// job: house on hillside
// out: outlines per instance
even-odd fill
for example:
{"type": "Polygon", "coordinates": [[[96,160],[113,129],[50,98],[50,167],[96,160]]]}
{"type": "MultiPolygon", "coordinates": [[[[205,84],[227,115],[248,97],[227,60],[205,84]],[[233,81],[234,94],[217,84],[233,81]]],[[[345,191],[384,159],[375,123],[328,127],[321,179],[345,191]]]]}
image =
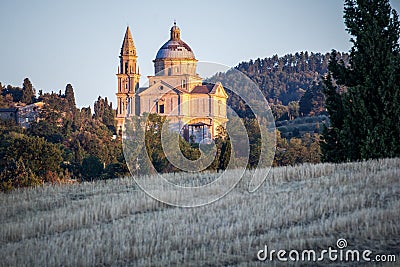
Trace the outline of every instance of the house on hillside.
{"type": "Polygon", "coordinates": [[[43,108],[44,104],[43,102],[39,102],[28,105],[18,105],[14,107],[10,108],[6,108],[0,109],[0,119],[3,120],[11,120],[22,127],[27,128],[29,127],[30,123],[34,122],[39,120],[39,113],[42,108],[43,108]]]}

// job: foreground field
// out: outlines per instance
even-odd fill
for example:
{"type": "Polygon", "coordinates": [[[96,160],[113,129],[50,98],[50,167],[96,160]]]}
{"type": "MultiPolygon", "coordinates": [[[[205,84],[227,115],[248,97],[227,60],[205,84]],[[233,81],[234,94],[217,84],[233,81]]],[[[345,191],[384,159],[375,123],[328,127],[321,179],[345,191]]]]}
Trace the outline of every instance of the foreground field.
{"type": "MultiPolygon", "coordinates": [[[[336,246],[336,241],[340,238],[346,239],[350,249],[372,250],[374,254],[387,254],[396,255],[398,265],[400,258],[400,158],[336,165],[330,164],[308,165],[293,167],[273,168],[261,188],[254,193],[247,193],[245,183],[241,183],[229,194],[215,203],[197,208],[178,208],[165,205],[150,198],[139,189],[131,178],[102,182],[60,186],[49,186],[0,194],[0,266],[34,265],[39,266],[116,266],[153,266],[178,265],[203,266],[250,265],[271,266],[280,262],[258,262],[256,253],[266,245],[272,249],[311,249],[320,250],[336,246]]],[[[216,174],[205,174],[201,176],[182,177],[182,179],[207,179],[216,174]]],[[[341,262],[324,262],[319,264],[342,266],[350,264],[341,262]]],[[[164,192],[172,198],[179,197],[173,192],[164,192]]],[[[397,266],[395,262],[387,266],[397,266]]]]}

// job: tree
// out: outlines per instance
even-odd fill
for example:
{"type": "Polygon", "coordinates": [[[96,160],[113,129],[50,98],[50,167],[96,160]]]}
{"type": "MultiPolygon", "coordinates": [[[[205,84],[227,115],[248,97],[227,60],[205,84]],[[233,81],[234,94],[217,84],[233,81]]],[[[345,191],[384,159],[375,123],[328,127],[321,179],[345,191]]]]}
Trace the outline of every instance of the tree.
{"type": "Polygon", "coordinates": [[[277,131],[276,136],[276,148],[274,160],[273,165],[276,166],[281,166],[286,165],[288,164],[286,156],[287,156],[287,152],[289,145],[288,141],[284,138],[281,137],[281,132],[280,134],[279,130],[275,130],[277,131]]]}
{"type": "Polygon", "coordinates": [[[112,107],[112,103],[109,104],[108,101],[107,96],[104,100],[99,96],[97,101],[94,104],[94,118],[95,118],[101,121],[111,130],[115,132],[115,128],[114,124],[115,120],[115,113],[112,107]]]}
{"type": "Polygon", "coordinates": [[[225,128],[221,126],[218,126],[217,131],[217,135],[215,140],[215,144],[217,148],[217,152],[214,160],[209,169],[220,171],[221,170],[225,170],[227,167],[231,158],[231,143],[230,138],[225,128]]]}
{"type": "Polygon", "coordinates": [[[60,165],[62,161],[61,151],[58,145],[46,142],[43,138],[26,136],[26,135],[19,133],[12,132],[1,135],[0,152],[0,169],[4,168],[11,159],[22,159],[26,167],[30,169],[33,173],[39,177],[42,177],[49,171],[57,174],[60,170],[60,165]]]}
{"type": "Polygon", "coordinates": [[[103,176],[105,178],[111,179],[120,177],[129,176],[129,170],[126,164],[127,163],[116,162],[118,163],[114,163],[107,165],[107,166],[104,172],[105,172],[103,176]]]}
{"type": "Polygon", "coordinates": [[[400,156],[400,51],[399,47],[400,25],[397,13],[390,5],[389,0],[346,0],[344,14],[345,23],[347,30],[353,37],[350,41],[354,44],[350,52],[350,60],[348,64],[336,59],[336,52],[332,51],[328,69],[333,74],[326,79],[326,89],[327,107],[331,120],[331,127],[324,131],[324,139],[325,145],[323,145],[324,159],[328,161],[341,161],[400,156]],[[342,87],[347,88],[343,92],[339,92],[342,87]],[[334,155],[342,152],[341,156],[334,155]]]}
{"type": "Polygon", "coordinates": [[[171,168],[170,164],[164,153],[162,146],[161,131],[162,127],[169,127],[164,124],[166,121],[166,116],[160,116],[156,114],[149,114],[146,123],[146,129],[145,140],[146,150],[155,169],[159,172],[168,172],[171,168]]]}
{"type": "Polygon", "coordinates": [[[34,186],[39,185],[44,182],[36,176],[32,171],[32,170],[26,167],[21,157],[18,160],[10,159],[4,169],[0,173],[0,191],[7,191],[11,190],[15,188],[22,187],[34,186]]]}
{"type": "Polygon", "coordinates": [[[257,167],[260,159],[262,141],[261,138],[261,133],[259,124],[257,120],[258,119],[245,119],[244,121],[244,125],[247,131],[247,132],[249,139],[249,146],[250,146],[248,167],[253,168],[257,167]]]}
{"type": "Polygon", "coordinates": [[[71,110],[75,110],[76,106],[74,92],[73,88],[71,84],[67,84],[65,91],[65,97],[71,110]]]}
{"type": "Polygon", "coordinates": [[[100,176],[104,170],[103,165],[100,160],[100,159],[94,156],[90,155],[90,156],[83,159],[82,166],[82,174],[85,180],[89,180],[100,179],[100,176]]]}
{"type": "Polygon", "coordinates": [[[325,103],[325,97],[323,93],[323,86],[319,83],[315,82],[312,86],[307,89],[305,93],[301,98],[299,102],[299,112],[300,116],[310,116],[308,115],[314,116],[314,115],[322,113],[324,111],[325,103]]]}
{"type": "Polygon", "coordinates": [[[288,111],[289,119],[292,120],[293,120],[299,116],[299,102],[297,101],[290,101],[288,105],[288,111]]]}
{"type": "MultiPolygon", "coordinates": [[[[330,117],[330,127],[327,127],[324,123],[322,137],[321,148],[323,155],[322,160],[326,162],[340,162],[345,160],[346,153],[345,148],[342,143],[340,139],[341,130],[343,127],[344,116],[343,111],[342,96],[337,91],[335,87],[332,83],[330,74],[329,73],[325,83],[324,93],[326,97],[326,109],[328,110],[330,117]]],[[[335,57],[334,53],[331,57],[335,57]]]]}
{"type": "Polygon", "coordinates": [[[33,102],[35,95],[35,93],[32,85],[29,79],[27,78],[25,78],[23,83],[22,94],[22,98],[21,100],[23,103],[30,104],[33,102]]]}
{"type": "Polygon", "coordinates": [[[287,162],[289,165],[293,165],[300,164],[304,162],[304,158],[307,153],[307,148],[302,144],[302,140],[298,138],[291,138],[289,142],[289,146],[288,148],[286,158],[287,156],[287,162]]]}
{"type": "Polygon", "coordinates": [[[61,131],[61,128],[56,125],[55,123],[51,123],[45,120],[41,120],[43,121],[36,122],[32,122],[30,126],[27,130],[27,133],[32,136],[43,137],[47,142],[56,143],[60,143],[64,140],[63,135],[61,131]]]}
{"type": "Polygon", "coordinates": [[[0,108],[6,108],[8,107],[5,101],[3,94],[3,89],[4,89],[2,84],[0,81],[0,108]]]}
{"type": "Polygon", "coordinates": [[[271,105],[271,110],[273,114],[275,121],[281,120],[284,119],[289,119],[288,112],[288,107],[281,104],[274,104],[276,105],[271,105]]]}

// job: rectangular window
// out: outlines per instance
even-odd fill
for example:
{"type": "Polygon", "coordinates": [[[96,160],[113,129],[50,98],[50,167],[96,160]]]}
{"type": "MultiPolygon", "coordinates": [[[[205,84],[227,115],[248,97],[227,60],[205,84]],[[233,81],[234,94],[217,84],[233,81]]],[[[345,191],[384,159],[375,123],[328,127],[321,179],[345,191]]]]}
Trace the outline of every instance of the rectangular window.
{"type": "Polygon", "coordinates": [[[159,105],[159,113],[162,114],[164,113],[164,104],[160,104],[162,105],[159,105]]]}

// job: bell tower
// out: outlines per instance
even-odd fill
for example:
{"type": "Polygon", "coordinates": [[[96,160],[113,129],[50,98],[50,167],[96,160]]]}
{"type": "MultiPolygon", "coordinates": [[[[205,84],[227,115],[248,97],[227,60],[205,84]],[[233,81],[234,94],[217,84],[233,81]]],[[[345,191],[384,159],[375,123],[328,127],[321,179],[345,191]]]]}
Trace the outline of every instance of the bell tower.
{"type": "Polygon", "coordinates": [[[139,71],[137,64],[137,59],[136,50],[130,30],[129,25],[126,30],[119,58],[120,58],[120,62],[117,75],[118,81],[118,90],[116,94],[117,98],[117,112],[116,116],[117,124],[117,130],[119,131],[122,127],[126,116],[135,116],[135,95],[137,88],[138,90],[140,76],[139,71]]]}

